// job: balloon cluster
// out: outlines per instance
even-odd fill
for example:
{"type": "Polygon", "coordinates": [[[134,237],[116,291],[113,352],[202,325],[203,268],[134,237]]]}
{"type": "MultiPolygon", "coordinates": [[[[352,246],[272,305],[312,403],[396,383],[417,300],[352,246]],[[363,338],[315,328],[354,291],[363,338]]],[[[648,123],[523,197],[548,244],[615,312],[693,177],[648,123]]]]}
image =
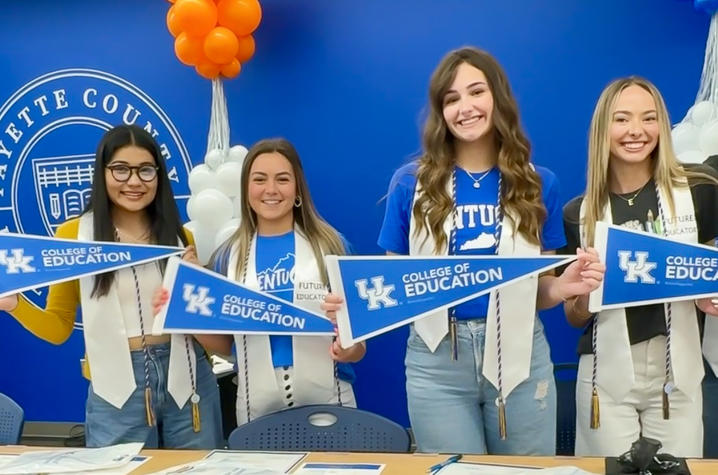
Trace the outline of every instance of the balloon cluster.
{"type": "Polygon", "coordinates": [[[187,212],[190,221],[184,225],[194,236],[200,263],[206,264],[214,250],[234,233],[239,225],[241,217],[240,200],[239,196],[241,184],[242,165],[248,149],[241,145],[235,145],[226,153],[218,149],[211,150],[206,154],[204,163],[195,166],[191,171],[189,177],[189,184],[191,195],[187,203],[187,212]]]}
{"type": "Polygon", "coordinates": [[[700,101],[693,105],[689,110],[684,120],[673,128],[671,135],[675,152],[682,163],[701,163],[708,157],[712,155],[718,155],[718,109],[711,101],[700,101]]]}
{"type": "Polygon", "coordinates": [[[261,9],[258,0],[168,0],[173,3],[166,16],[168,30],[175,38],[174,48],[176,56],[183,64],[194,66],[198,74],[208,79],[218,78],[220,74],[228,78],[234,78],[240,73],[241,65],[253,56],[255,49],[255,43],[252,34],[261,21],[261,9]]]}

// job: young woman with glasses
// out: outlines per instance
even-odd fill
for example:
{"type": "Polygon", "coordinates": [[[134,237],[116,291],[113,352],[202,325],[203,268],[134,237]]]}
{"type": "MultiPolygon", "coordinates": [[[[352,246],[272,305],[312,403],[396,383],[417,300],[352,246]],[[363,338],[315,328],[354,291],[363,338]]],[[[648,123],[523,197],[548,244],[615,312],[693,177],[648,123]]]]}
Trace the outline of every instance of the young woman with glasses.
{"type": "MultiPolygon", "coordinates": [[[[82,308],[87,361],[82,371],[91,379],[86,406],[86,446],[96,447],[128,442],[144,442],[146,447],[187,448],[215,448],[222,444],[221,419],[217,383],[203,348],[189,335],[148,335],[153,323],[151,297],[161,285],[165,262],[152,262],[50,286],[46,309],[37,308],[20,294],[0,299],[0,310],[8,311],[28,330],[43,340],[56,344],[65,342],[72,332],[78,305],[82,308]]],[[[122,125],[109,130],[103,137],[97,149],[90,202],[81,216],[69,220],[58,227],[55,237],[69,239],[180,246],[186,246],[185,258],[191,258],[195,254],[191,235],[183,229],[159,147],[151,135],[140,127],[122,125]]]]}

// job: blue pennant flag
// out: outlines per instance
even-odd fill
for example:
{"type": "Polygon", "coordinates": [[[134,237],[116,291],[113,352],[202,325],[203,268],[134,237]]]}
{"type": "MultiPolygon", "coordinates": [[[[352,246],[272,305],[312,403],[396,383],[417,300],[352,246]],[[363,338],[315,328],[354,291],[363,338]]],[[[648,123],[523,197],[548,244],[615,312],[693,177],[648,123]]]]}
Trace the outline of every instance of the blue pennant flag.
{"type": "Polygon", "coordinates": [[[391,256],[364,257],[358,256],[327,256],[327,265],[332,291],[343,298],[345,303],[337,314],[337,324],[342,345],[346,347],[414,321],[434,312],[456,305],[518,280],[565,264],[573,260],[576,256],[555,256],[548,255],[531,257],[497,256],[451,256],[437,257],[391,256]]]}
{"type": "Polygon", "coordinates": [[[595,246],[607,268],[602,285],[589,296],[589,311],[595,313],[606,309],[630,307],[679,300],[689,300],[718,295],[718,249],[706,245],[680,242],[658,235],[632,230],[597,221],[595,246]]]}
{"type": "Polygon", "coordinates": [[[334,326],[325,316],[302,308],[267,293],[251,289],[219,274],[185,262],[178,258],[171,258],[168,263],[162,286],[170,292],[169,301],[155,319],[153,330],[154,334],[171,333],[245,334],[306,335],[334,335],[334,326]]]}
{"type": "Polygon", "coordinates": [[[184,249],[177,247],[86,241],[11,233],[0,233],[0,298],[23,291],[144,263],[183,253],[184,249]]]}

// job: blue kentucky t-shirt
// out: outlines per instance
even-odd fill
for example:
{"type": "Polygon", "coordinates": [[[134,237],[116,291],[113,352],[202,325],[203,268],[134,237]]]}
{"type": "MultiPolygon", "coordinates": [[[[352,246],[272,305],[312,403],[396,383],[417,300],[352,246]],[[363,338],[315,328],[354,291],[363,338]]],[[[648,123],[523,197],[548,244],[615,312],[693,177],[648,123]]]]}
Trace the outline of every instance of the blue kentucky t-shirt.
{"type": "MultiPolygon", "coordinates": [[[[274,236],[257,236],[256,245],[256,274],[260,289],[274,296],[293,303],[295,251],[294,232],[291,231],[285,234],[274,236]]],[[[292,336],[269,335],[274,367],[291,366],[293,361],[292,344],[292,336]]]]}
{"type": "MultiPolygon", "coordinates": [[[[495,166],[487,175],[473,173],[473,180],[467,172],[456,165],[454,169],[456,190],[457,222],[454,231],[456,238],[455,249],[450,249],[450,253],[456,255],[491,255],[496,253],[496,236],[499,172],[495,166]],[[473,183],[481,177],[480,188],[475,188],[473,183]]],[[[387,198],[386,211],[378,242],[379,246],[389,252],[400,254],[409,254],[409,229],[416,184],[417,162],[411,162],[397,170],[392,178],[387,198]]],[[[542,200],[547,209],[547,218],[541,230],[541,239],[542,249],[548,251],[560,248],[565,245],[561,206],[557,179],[551,170],[536,166],[542,185],[542,200]]],[[[488,310],[489,295],[485,294],[455,307],[455,316],[459,319],[485,318],[488,310]]]]}
{"type": "MultiPolygon", "coordinates": [[[[293,303],[295,252],[295,235],[293,231],[282,235],[274,236],[257,236],[255,265],[257,278],[261,290],[293,303]]],[[[269,335],[273,367],[293,366],[293,348],[291,336],[275,335],[269,335]]],[[[227,245],[219,249],[214,262],[214,270],[226,276],[231,246],[227,245]]],[[[350,383],[354,382],[356,376],[352,365],[348,363],[337,363],[338,378],[350,383]]],[[[351,245],[341,237],[347,253],[351,251],[351,245]]]]}

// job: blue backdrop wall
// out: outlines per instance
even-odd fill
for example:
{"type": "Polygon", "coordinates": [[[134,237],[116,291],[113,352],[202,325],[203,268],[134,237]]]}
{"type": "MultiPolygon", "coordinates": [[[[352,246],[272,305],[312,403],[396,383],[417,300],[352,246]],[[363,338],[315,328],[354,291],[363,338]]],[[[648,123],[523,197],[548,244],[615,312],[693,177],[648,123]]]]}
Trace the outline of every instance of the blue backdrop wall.
{"type": "MultiPolygon", "coordinates": [[[[237,79],[226,83],[232,143],[249,144],[266,136],[284,136],[295,143],[306,166],[310,186],[320,211],[364,254],[380,253],[375,241],[383,214],[382,199],[393,171],[417,153],[422,110],[430,74],[444,52],[469,43],[492,52],[505,67],[519,101],[523,122],[532,142],[534,162],[555,170],[561,182],[564,201],[581,192],[584,185],[586,137],[592,109],[603,86],[613,78],[636,73],[654,81],[664,94],[674,122],[681,119],[696,95],[710,17],[694,10],[691,3],[674,0],[531,1],[469,0],[369,0],[358,2],[339,0],[262,0],[263,20],[256,33],[257,53],[237,79]]],[[[175,193],[184,207],[188,161],[199,163],[204,155],[209,118],[210,83],[174,58],[172,39],[164,24],[169,3],[159,0],[68,0],[4,0],[0,8],[0,103],[8,101],[0,113],[0,138],[8,148],[16,143],[9,124],[32,135],[45,116],[35,100],[47,95],[48,118],[61,113],[72,123],[74,106],[97,115],[97,123],[85,121],[77,131],[51,135],[40,150],[47,157],[92,155],[103,125],[119,123],[127,102],[145,113],[137,122],[151,120],[178,171],[175,193]],[[114,92],[120,103],[113,114],[111,101],[103,111],[102,98],[123,81],[92,78],[81,84],[53,82],[18,97],[15,93],[39,76],[69,68],[89,68],[120,77],[146,93],[114,92]],[[68,107],[52,92],[63,88],[68,107]],[[23,99],[33,126],[21,115],[23,99]],[[97,95],[81,96],[89,87],[98,90],[97,95]]],[[[33,337],[8,315],[0,313],[0,390],[24,405],[28,420],[83,421],[86,384],[80,376],[78,360],[83,354],[82,334],[77,330],[66,344],[58,348],[33,337]]],[[[367,357],[358,366],[357,396],[360,405],[407,425],[403,364],[406,328],[371,340],[367,357]]],[[[8,158],[0,153],[0,227],[44,234],[46,227],[25,216],[38,200],[37,179],[19,151],[8,158]]],[[[576,330],[568,328],[559,310],[543,314],[555,362],[575,361],[576,330]]]]}

